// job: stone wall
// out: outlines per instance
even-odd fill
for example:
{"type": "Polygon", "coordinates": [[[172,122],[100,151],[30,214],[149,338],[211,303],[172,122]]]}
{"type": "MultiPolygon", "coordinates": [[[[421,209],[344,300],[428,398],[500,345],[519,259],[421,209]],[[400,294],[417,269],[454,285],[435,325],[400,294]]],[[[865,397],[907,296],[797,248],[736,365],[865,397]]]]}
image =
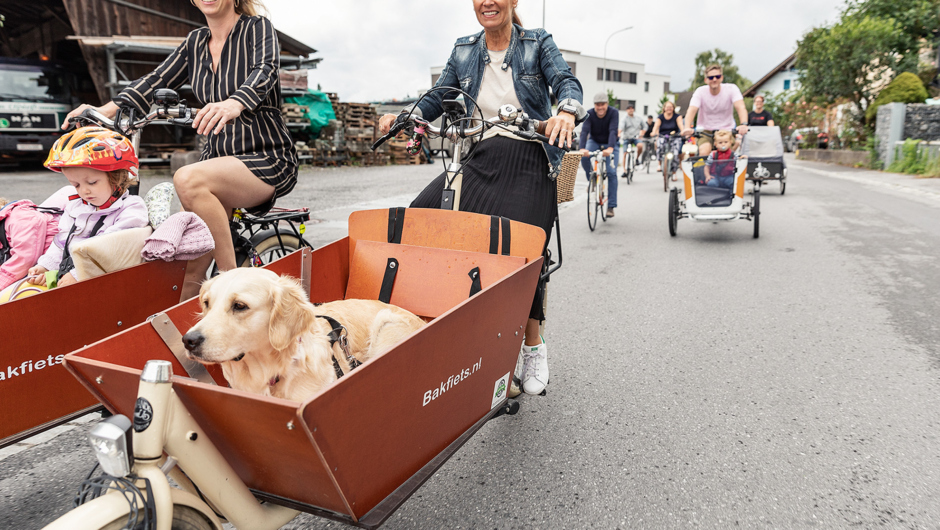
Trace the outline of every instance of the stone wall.
{"type": "Polygon", "coordinates": [[[868,167],[870,163],[869,153],[865,151],[833,150],[823,149],[799,149],[797,153],[797,158],[801,160],[805,160],[832,163],[855,167],[868,167]]]}
{"type": "Polygon", "coordinates": [[[940,106],[935,105],[917,104],[908,104],[906,107],[906,113],[903,136],[905,140],[909,138],[929,141],[940,140],[940,106]]]}

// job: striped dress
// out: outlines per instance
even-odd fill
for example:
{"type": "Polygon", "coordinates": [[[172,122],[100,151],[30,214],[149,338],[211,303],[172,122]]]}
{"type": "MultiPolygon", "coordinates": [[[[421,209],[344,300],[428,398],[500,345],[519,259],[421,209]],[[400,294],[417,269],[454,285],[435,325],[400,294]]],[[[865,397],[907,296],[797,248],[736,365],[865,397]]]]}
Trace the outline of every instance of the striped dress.
{"type": "MultiPolygon", "coordinates": [[[[155,90],[165,88],[177,90],[188,81],[200,106],[232,98],[243,104],[246,108],[231,124],[225,125],[220,134],[208,133],[208,139],[200,160],[232,155],[242,161],[253,174],[263,181],[275,187],[274,199],[286,195],[294,188],[297,178],[298,159],[290,135],[280,113],[279,48],[276,31],[268,18],[241,15],[231,31],[223,48],[216,72],[212,72],[212,60],[208,45],[211,35],[208,27],[193,30],[180,46],[152,72],[135,81],[121,92],[115,100],[118,105],[131,106],[144,114],[150,110],[155,90]]],[[[273,206],[273,201],[261,206],[273,206]]]]}

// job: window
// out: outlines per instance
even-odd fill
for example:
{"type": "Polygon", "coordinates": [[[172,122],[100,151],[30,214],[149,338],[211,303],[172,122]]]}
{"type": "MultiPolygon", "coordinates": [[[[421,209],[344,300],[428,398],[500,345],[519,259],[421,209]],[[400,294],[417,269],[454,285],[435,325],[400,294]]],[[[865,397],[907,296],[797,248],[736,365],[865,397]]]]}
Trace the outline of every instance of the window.
{"type": "Polygon", "coordinates": [[[576,63],[572,62],[566,62],[571,71],[571,74],[576,77],[577,75],[576,67],[576,63]]]}
{"type": "Polygon", "coordinates": [[[644,83],[644,90],[645,92],[649,92],[649,83],[648,81],[644,83]]]}
{"type": "Polygon", "coordinates": [[[625,77],[627,78],[625,82],[632,84],[637,84],[637,74],[634,72],[622,72],[627,75],[625,77]]]}
{"type": "Polygon", "coordinates": [[[602,68],[597,68],[597,80],[604,80],[604,69],[602,68]]]}
{"type": "Polygon", "coordinates": [[[670,91],[670,83],[668,82],[664,82],[664,93],[669,93],[670,91]]]}
{"type": "Polygon", "coordinates": [[[784,90],[789,90],[791,87],[791,80],[784,80],[783,87],[784,90]]]}
{"type": "Polygon", "coordinates": [[[433,73],[431,82],[432,86],[436,86],[436,84],[441,75],[442,74],[434,74],[433,73]]]}
{"type": "Polygon", "coordinates": [[[644,105],[643,109],[643,113],[644,115],[648,115],[649,110],[648,105],[644,105]]]}

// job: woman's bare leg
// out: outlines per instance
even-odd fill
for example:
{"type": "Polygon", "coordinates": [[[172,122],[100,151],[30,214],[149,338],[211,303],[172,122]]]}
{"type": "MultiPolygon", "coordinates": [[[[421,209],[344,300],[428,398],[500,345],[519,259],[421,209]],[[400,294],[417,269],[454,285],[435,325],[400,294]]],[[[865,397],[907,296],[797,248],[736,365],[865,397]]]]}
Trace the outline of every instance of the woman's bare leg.
{"type": "Polygon", "coordinates": [[[274,193],[274,187],[262,181],[251,172],[242,161],[234,157],[221,157],[192,164],[179,169],[174,176],[176,191],[185,210],[196,214],[207,224],[215,242],[215,251],[188,263],[181,297],[182,301],[197,295],[213,257],[221,272],[235,267],[235,256],[229,223],[230,213],[233,208],[255,206],[270,200],[274,193]]]}
{"type": "Polygon", "coordinates": [[[527,322],[525,332],[524,342],[526,346],[535,346],[542,343],[539,333],[540,322],[538,320],[529,318],[527,322]]]}

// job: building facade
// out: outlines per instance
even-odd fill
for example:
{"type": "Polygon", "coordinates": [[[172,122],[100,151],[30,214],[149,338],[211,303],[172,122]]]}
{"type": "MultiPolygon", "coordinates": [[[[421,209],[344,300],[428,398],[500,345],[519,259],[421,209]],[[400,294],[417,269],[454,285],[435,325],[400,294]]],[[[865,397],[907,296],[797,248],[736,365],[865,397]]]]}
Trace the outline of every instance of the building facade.
{"type": "MultiPolygon", "coordinates": [[[[562,55],[574,74],[583,86],[585,107],[591,108],[595,93],[612,91],[619,109],[624,110],[628,105],[633,104],[638,115],[649,115],[657,113],[662,96],[670,91],[670,76],[646,72],[644,64],[610,59],[583,55],[578,51],[561,50],[562,55]]],[[[444,66],[431,67],[431,82],[432,86],[436,83],[444,66]]]]}
{"type": "Polygon", "coordinates": [[[795,54],[792,54],[745,91],[743,93],[744,97],[753,97],[759,94],[767,96],[771,96],[794,90],[798,87],[798,72],[795,67],[796,59],[795,54]]]}

